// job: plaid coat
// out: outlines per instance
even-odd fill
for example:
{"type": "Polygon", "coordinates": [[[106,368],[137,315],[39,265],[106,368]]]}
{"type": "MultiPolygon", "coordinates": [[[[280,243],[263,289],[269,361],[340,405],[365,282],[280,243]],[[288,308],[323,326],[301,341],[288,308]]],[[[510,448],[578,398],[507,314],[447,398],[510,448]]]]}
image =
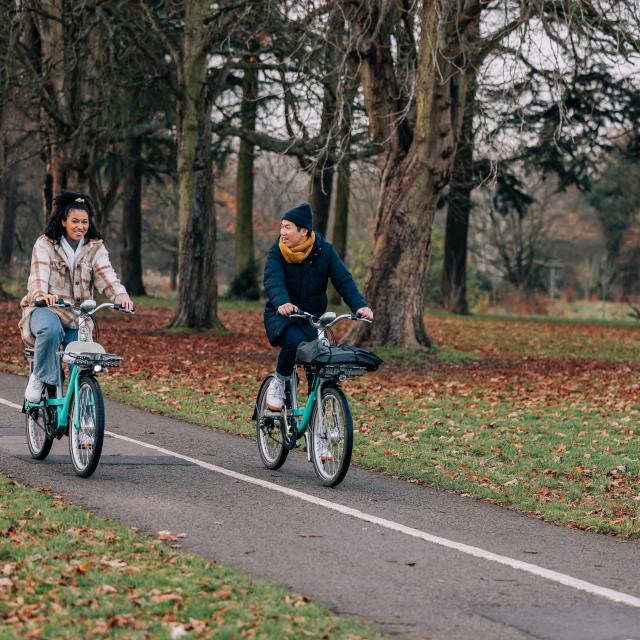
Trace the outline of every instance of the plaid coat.
{"type": "MultiPolygon", "coordinates": [[[[94,287],[116,304],[130,299],[126,290],[119,280],[111,264],[108,253],[102,240],[92,239],[87,241],[76,260],[73,274],[70,273],[65,252],[58,241],[53,240],[42,234],[37,240],[33,248],[27,295],[21,300],[22,316],[19,325],[23,342],[32,347],[34,343],[34,337],[29,328],[29,317],[34,309],[34,303],[37,297],[46,294],[55,295],[69,302],[77,304],[85,300],[93,298],[94,287]]],[[[68,327],[77,319],[69,310],[60,308],[50,308],[60,319],[63,327],[68,327]]]]}

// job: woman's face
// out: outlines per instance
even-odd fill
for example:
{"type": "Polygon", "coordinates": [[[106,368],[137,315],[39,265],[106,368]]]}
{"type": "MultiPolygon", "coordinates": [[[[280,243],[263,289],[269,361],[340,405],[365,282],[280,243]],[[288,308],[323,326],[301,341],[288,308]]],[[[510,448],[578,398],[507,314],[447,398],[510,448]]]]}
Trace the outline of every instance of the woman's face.
{"type": "Polygon", "coordinates": [[[67,238],[75,242],[77,242],[85,236],[89,228],[89,217],[87,212],[83,210],[71,209],[68,213],[66,218],[61,221],[67,238]]]}
{"type": "Polygon", "coordinates": [[[282,239],[284,245],[290,248],[295,247],[303,243],[308,237],[306,229],[302,228],[298,230],[297,226],[292,222],[288,220],[282,220],[280,230],[280,236],[282,239]]]}

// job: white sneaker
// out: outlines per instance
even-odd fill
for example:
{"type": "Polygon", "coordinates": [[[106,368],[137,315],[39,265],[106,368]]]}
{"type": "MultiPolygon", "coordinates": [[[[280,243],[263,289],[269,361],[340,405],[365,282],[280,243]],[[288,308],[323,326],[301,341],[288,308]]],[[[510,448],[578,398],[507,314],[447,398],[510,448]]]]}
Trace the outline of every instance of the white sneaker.
{"type": "Polygon", "coordinates": [[[37,379],[33,373],[32,373],[29,378],[28,384],[25,390],[24,396],[27,401],[32,403],[36,403],[40,402],[44,383],[37,379]]]}
{"type": "Polygon", "coordinates": [[[284,382],[275,375],[268,388],[266,398],[267,408],[273,411],[280,411],[283,407],[285,396],[285,387],[284,382]]]}
{"type": "Polygon", "coordinates": [[[315,440],[318,456],[322,462],[326,462],[333,461],[334,457],[327,445],[325,440],[319,437],[315,440]]]}

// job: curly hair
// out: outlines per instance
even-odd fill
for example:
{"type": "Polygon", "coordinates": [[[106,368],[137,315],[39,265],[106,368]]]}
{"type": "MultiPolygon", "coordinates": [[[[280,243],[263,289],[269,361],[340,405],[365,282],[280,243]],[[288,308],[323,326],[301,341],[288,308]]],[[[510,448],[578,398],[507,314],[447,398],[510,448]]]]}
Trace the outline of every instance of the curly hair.
{"type": "Polygon", "coordinates": [[[59,241],[64,233],[62,221],[66,219],[69,211],[74,210],[86,211],[89,219],[89,227],[85,237],[86,240],[93,239],[102,239],[102,236],[95,225],[94,218],[94,206],[91,197],[81,192],[63,191],[55,197],[51,214],[48,219],[43,232],[46,236],[53,240],[59,241]]]}

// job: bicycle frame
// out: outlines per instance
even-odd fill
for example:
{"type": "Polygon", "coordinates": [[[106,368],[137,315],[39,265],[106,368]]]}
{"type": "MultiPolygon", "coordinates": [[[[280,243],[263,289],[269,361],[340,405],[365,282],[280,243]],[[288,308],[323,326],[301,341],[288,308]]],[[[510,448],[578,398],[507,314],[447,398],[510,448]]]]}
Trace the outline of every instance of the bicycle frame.
{"type": "MultiPolygon", "coordinates": [[[[54,398],[47,398],[37,403],[31,403],[25,400],[25,408],[28,412],[30,409],[51,407],[55,408],[56,414],[56,435],[65,431],[68,424],[70,404],[74,397],[77,397],[79,392],[79,378],[78,367],[74,365],[70,365],[70,376],[67,391],[63,397],[58,395],[54,398]]],[[[74,413],[72,425],[77,431],[80,427],[78,415],[79,410],[77,401],[74,406],[74,413]]],[[[59,359],[62,354],[58,354],[59,359]]]]}
{"type": "MultiPolygon", "coordinates": [[[[303,417],[297,429],[299,434],[302,435],[307,428],[310,420],[313,409],[313,405],[315,404],[318,397],[322,380],[317,375],[304,408],[303,409],[297,408],[297,400],[295,403],[295,408],[292,409],[292,415],[297,418],[303,417]]],[[[294,402],[292,398],[292,405],[294,402]]]]}
{"type": "MultiPolygon", "coordinates": [[[[291,414],[298,422],[294,424],[296,431],[296,440],[303,435],[308,439],[308,429],[314,407],[317,403],[320,419],[320,424],[322,424],[322,404],[319,400],[322,380],[319,376],[315,377],[313,384],[306,402],[304,408],[299,408],[297,402],[297,394],[296,390],[297,384],[297,374],[295,370],[291,377],[290,389],[291,395],[291,414]]],[[[307,441],[307,456],[309,461],[311,460],[309,443],[307,441]]]]}

